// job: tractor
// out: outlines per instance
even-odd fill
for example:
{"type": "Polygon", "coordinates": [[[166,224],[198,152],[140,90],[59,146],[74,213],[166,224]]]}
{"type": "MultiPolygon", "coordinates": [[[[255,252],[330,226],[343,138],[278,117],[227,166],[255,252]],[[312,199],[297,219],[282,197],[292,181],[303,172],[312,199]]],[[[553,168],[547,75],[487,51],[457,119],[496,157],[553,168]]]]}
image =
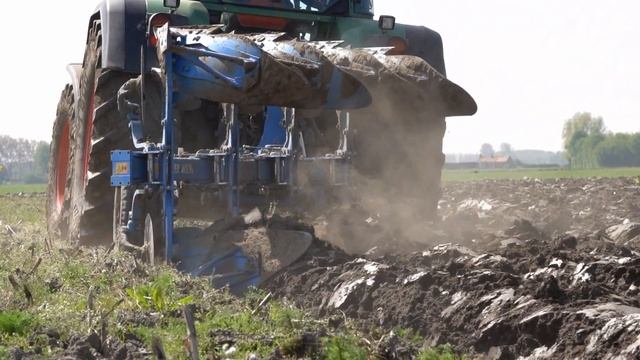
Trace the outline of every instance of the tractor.
{"type": "Polygon", "coordinates": [[[313,237],[301,227],[263,226],[276,212],[292,214],[318,211],[365,194],[373,182],[389,203],[413,204],[424,219],[436,217],[439,198],[446,117],[473,115],[478,108],[470,94],[447,78],[440,35],[426,27],[397,24],[393,16],[374,17],[372,0],[103,0],[89,18],[84,62],[67,66],[72,80],[62,92],[53,129],[47,207],[49,237],[82,245],[110,245],[116,249],[134,250],[150,262],[168,262],[193,275],[211,276],[214,286],[230,286],[235,293],[257,285],[304,254],[313,237]],[[178,226],[177,217],[214,219],[205,228],[178,226]]]}

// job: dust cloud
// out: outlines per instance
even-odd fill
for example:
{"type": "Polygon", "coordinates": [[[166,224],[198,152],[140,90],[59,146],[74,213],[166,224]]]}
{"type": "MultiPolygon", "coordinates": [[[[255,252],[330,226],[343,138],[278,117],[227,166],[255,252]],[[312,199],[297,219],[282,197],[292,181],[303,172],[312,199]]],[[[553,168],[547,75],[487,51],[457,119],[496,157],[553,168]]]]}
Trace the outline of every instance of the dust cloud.
{"type": "Polygon", "coordinates": [[[318,237],[333,243],[349,253],[360,254],[367,252],[380,253],[417,250],[437,244],[439,240],[434,234],[437,230],[439,221],[437,207],[441,194],[441,171],[444,161],[442,146],[446,125],[441,103],[426,99],[417,100],[415,96],[406,96],[397,88],[392,86],[387,88],[376,87],[372,93],[374,101],[370,108],[353,112],[351,116],[354,135],[355,155],[353,161],[352,186],[342,198],[343,202],[327,210],[325,216],[316,220],[315,226],[318,237]]]}

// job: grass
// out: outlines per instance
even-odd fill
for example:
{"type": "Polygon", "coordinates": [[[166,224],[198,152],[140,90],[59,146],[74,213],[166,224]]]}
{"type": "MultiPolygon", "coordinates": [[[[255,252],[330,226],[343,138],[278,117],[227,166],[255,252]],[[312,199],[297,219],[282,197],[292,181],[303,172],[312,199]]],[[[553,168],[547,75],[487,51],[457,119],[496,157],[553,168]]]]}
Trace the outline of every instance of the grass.
{"type": "Polygon", "coordinates": [[[46,184],[0,184],[0,195],[10,194],[15,193],[40,193],[46,191],[46,184]]]}
{"type": "Polygon", "coordinates": [[[462,360],[466,358],[460,356],[455,353],[451,346],[446,345],[433,348],[425,349],[420,352],[417,357],[418,360],[462,360]]]}
{"type": "MultiPolygon", "coordinates": [[[[134,334],[150,349],[154,338],[160,339],[170,359],[187,359],[185,347],[186,329],[181,309],[184,304],[193,304],[195,308],[196,327],[199,338],[201,357],[246,359],[250,353],[265,358],[278,348],[286,358],[302,357],[331,360],[371,358],[375,351],[375,341],[362,341],[364,337],[381,338],[378,334],[361,334],[350,321],[336,330],[326,330],[329,321],[312,317],[303,310],[276,299],[259,308],[258,304],[268,295],[259,289],[239,299],[224,291],[211,288],[207,279],[189,277],[165,266],[151,268],[133,258],[130,254],[108,252],[104,249],[79,249],[63,244],[53,244],[52,250],[45,247],[46,229],[43,196],[26,197],[11,196],[0,198],[0,223],[11,226],[16,234],[11,234],[0,227],[0,301],[0,359],[9,358],[14,348],[31,351],[37,348],[41,353],[38,358],[59,358],[64,350],[49,345],[45,331],[52,329],[59,333],[63,342],[75,335],[84,335],[100,330],[103,316],[108,336],[121,340],[134,334]],[[234,340],[232,353],[222,344],[230,337],[234,340]],[[317,335],[310,345],[305,335],[310,333],[317,335]]],[[[406,332],[412,345],[418,350],[424,343],[412,333],[406,332]]],[[[438,355],[437,360],[451,358],[438,355]]]]}
{"type": "Polygon", "coordinates": [[[368,356],[367,352],[359,343],[357,338],[345,336],[325,339],[324,344],[326,351],[326,358],[336,360],[367,360],[368,356]]]}
{"type": "Polygon", "coordinates": [[[595,169],[524,169],[502,170],[443,170],[443,182],[473,181],[478,180],[498,180],[503,179],[520,180],[524,178],[539,179],[574,178],[605,177],[611,178],[622,177],[636,177],[640,176],[640,168],[599,168],[595,169]]]}
{"type": "Polygon", "coordinates": [[[25,335],[34,323],[34,317],[30,314],[25,312],[19,311],[0,311],[0,333],[7,335],[25,335]]]}
{"type": "MultiPolygon", "coordinates": [[[[46,230],[45,217],[45,197],[41,196],[31,197],[0,197],[0,226],[1,229],[6,225],[12,226],[23,223],[27,223],[32,225],[32,227],[38,227],[42,230],[46,230]]],[[[44,235],[43,231],[40,232],[44,235]]]]}

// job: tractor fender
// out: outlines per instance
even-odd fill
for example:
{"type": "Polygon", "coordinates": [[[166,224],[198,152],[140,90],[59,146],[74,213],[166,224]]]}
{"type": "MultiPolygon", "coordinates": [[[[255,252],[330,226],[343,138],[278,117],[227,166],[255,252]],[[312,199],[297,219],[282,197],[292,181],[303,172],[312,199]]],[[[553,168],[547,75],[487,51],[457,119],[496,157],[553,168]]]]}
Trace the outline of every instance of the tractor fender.
{"type": "Polygon", "coordinates": [[[423,26],[405,25],[401,25],[405,31],[405,37],[408,44],[408,48],[407,55],[413,55],[422,58],[442,74],[446,76],[446,70],[443,51],[443,40],[439,33],[423,26]]]}
{"type": "Polygon", "coordinates": [[[425,60],[439,72],[446,76],[446,71],[443,50],[443,40],[439,33],[424,26],[418,26],[401,24],[397,24],[393,30],[386,31],[382,31],[379,27],[378,21],[374,21],[370,19],[354,18],[347,18],[337,17],[335,23],[335,27],[334,32],[337,37],[353,47],[380,47],[389,46],[389,40],[394,37],[399,37],[405,40],[408,46],[406,55],[410,55],[417,56],[425,60]]]}
{"type": "Polygon", "coordinates": [[[97,7],[90,19],[88,29],[91,29],[95,21],[100,20],[102,33],[102,68],[114,69],[134,73],[140,73],[141,45],[145,42],[147,5],[145,0],[104,0],[97,7]]]}
{"type": "MultiPolygon", "coordinates": [[[[103,0],[97,7],[89,22],[89,32],[95,21],[100,20],[102,33],[102,68],[123,71],[136,74],[140,73],[141,67],[141,46],[145,45],[147,26],[147,15],[155,13],[168,13],[170,9],[163,7],[163,0],[103,0]]],[[[178,25],[203,25],[209,23],[209,15],[205,6],[200,1],[183,0],[175,15],[180,18],[180,22],[186,22],[178,25]]],[[[153,50],[147,49],[147,55],[153,55],[153,50]]]]}

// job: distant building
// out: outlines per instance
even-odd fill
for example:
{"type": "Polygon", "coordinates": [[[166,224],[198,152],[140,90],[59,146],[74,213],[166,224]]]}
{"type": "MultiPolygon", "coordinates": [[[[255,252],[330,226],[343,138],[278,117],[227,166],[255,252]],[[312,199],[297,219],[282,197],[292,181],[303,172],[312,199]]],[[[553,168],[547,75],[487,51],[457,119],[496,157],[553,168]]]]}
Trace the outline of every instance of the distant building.
{"type": "Polygon", "coordinates": [[[514,168],[516,164],[514,160],[513,160],[511,156],[486,156],[480,155],[478,160],[479,168],[482,169],[507,169],[514,168]]]}

